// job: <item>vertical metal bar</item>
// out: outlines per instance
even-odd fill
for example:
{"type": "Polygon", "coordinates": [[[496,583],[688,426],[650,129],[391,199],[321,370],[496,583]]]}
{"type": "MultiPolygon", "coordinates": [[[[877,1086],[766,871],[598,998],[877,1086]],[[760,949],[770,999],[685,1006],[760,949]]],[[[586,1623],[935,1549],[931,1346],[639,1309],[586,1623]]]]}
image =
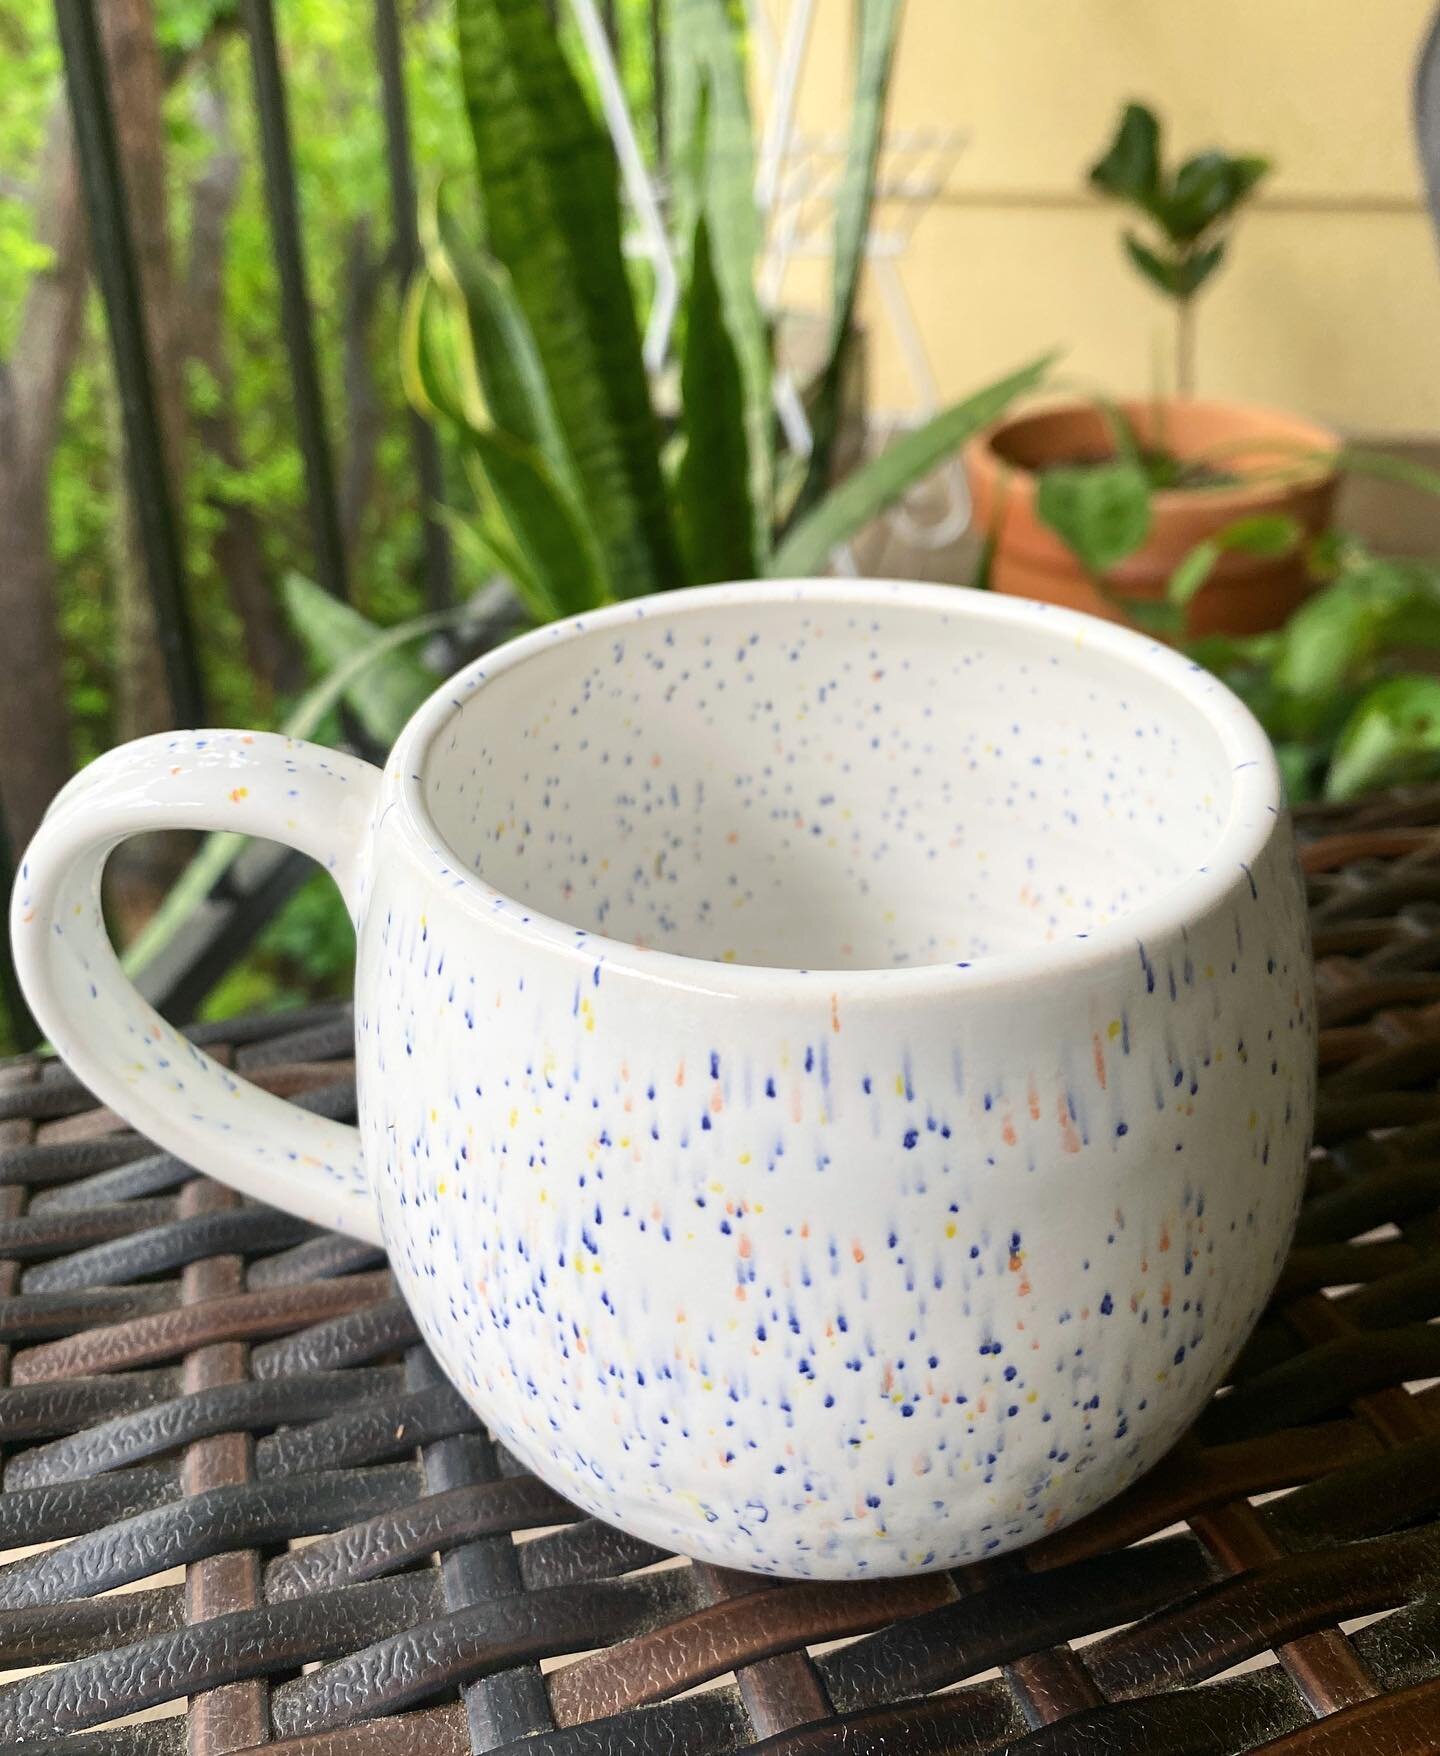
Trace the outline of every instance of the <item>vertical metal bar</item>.
{"type": "MultiPolygon", "coordinates": [[[[39,1029],[29,1011],[21,992],[13,960],[13,955],[8,931],[0,928],[0,1007],[9,1024],[11,1041],[10,1048],[25,1053],[35,1048],[41,1039],[39,1029]]],[[[0,898],[9,898],[15,878],[15,868],[4,811],[0,807],[0,898]]]]}
{"type": "Polygon", "coordinates": [[[192,727],[205,723],[203,684],[188,613],[183,561],[154,386],[105,65],[93,0],[56,0],[56,15],[85,199],[93,261],[105,308],[122,420],[127,469],[172,708],[177,724],[192,727]]]}
{"type": "Polygon", "coordinates": [[[667,0],[649,0],[649,35],[652,99],[657,176],[662,183],[667,175],[666,94],[664,26],[664,8],[667,0]]]}
{"type": "Polygon", "coordinates": [[[241,13],[249,43],[268,209],[280,279],[282,325],[290,362],[298,435],[306,472],[308,506],[317,581],[338,598],[347,598],[347,567],[339,520],[333,468],[315,353],[302,244],[291,141],[271,0],[241,0],[241,13]]]}
{"type": "MultiPolygon", "coordinates": [[[[403,290],[419,266],[420,256],[416,214],[416,193],[412,166],[399,25],[394,0],[375,0],[376,51],[381,80],[397,270],[403,290]]],[[[410,412],[410,438],[422,499],[421,513],[424,539],[426,600],[430,609],[444,609],[454,601],[454,577],[449,537],[435,510],[443,499],[443,473],[436,433],[414,408],[410,412]]]]}

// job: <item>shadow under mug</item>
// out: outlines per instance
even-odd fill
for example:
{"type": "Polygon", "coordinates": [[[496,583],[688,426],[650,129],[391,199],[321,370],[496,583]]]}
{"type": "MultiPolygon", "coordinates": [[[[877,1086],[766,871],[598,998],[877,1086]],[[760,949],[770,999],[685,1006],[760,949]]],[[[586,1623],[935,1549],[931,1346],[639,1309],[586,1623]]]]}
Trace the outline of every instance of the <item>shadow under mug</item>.
{"type": "Polygon", "coordinates": [[[656,1543],[732,1567],[839,1578],[947,1567],[1026,1542],[1091,1510],[1155,1462],[1205,1404],[1262,1308],[1282,1262],[1299,1201],[1313,1108],[1315,1044],[1305,905],[1271,749],[1245,707],[1199,667],[1146,637],[1053,608],[948,587],[824,580],[718,586],[625,603],[526,635],[444,683],[401,735],[385,770],[283,736],[227,731],[164,734],[110,752],[60,794],[26,856],[12,905],[16,962],[35,1016],[93,1092],[158,1143],[249,1195],[382,1245],[434,1356],[499,1438],[577,1506],[656,1543]],[[157,1017],[120,973],[97,906],[104,859],[126,835],[170,827],[240,830],[298,846],[330,870],[355,918],[358,1130],[302,1111],[246,1084],[157,1017]]]}

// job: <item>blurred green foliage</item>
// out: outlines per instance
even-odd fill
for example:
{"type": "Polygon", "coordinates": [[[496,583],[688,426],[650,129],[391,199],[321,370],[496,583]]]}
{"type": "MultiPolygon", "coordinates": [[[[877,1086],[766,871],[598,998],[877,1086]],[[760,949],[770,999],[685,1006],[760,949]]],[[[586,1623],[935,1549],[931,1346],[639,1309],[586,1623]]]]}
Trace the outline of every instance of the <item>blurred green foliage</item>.
{"type": "MultiPolygon", "coordinates": [[[[240,457],[230,468],[189,435],[182,509],[190,589],[212,721],[265,727],[281,724],[290,703],[271,699],[247,669],[239,621],[211,557],[218,496],[248,502],[261,521],[266,576],[277,593],[288,572],[313,569],[289,368],[280,329],[277,269],[264,202],[248,54],[232,0],[155,0],[157,32],[169,74],[165,118],[173,269],[182,282],[189,253],[196,181],[217,149],[202,99],[218,91],[243,169],[224,237],[223,334],[233,384],[228,405],[240,457]]],[[[377,255],[390,247],[390,202],[372,0],[286,0],[277,12],[320,371],[337,468],[347,453],[342,344],[347,245],[358,222],[366,222],[377,255]]],[[[115,742],[114,578],[121,510],[118,420],[101,304],[91,290],[53,471],[53,541],[77,763],[87,761],[115,742]]],[[[380,287],[365,347],[381,417],[374,473],[352,558],[352,592],[358,610],[385,626],[423,609],[421,509],[397,359],[402,286],[387,272],[380,287]]],[[[27,287],[48,256],[34,241],[33,193],[49,118],[63,88],[51,0],[0,0],[0,52],[5,96],[0,106],[0,361],[12,348],[27,287]]],[[[331,886],[322,879],[304,888],[207,1002],[207,1013],[289,1002],[345,988],[352,951],[349,924],[331,886]]],[[[473,175],[473,146],[463,110],[452,7],[432,0],[399,0],[414,165],[422,186],[456,170],[473,175]]],[[[621,0],[616,10],[622,74],[648,149],[654,147],[646,0],[621,0]]],[[[191,421],[214,410],[220,389],[204,366],[192,360],[185,371],[191,421]]],[[[462,593],[483,577],[478,559],[462,550],[455,562],[462,593]]],[[[464,504],[464,475],[447,454],[445,475],[464,504]]]]}

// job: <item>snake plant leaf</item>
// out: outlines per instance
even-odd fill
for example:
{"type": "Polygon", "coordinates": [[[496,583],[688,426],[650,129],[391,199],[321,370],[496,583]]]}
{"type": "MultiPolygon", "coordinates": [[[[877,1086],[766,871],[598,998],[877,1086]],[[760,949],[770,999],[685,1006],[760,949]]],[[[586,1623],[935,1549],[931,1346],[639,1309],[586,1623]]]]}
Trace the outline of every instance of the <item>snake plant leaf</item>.
{"type": "Polygon", "coordinates": [[[630,285],[622,255],[617,164],[611,143],[586,102],[547,13],[535,0],[456,0],[461,75],[475,148],[488,251],[504,266],[534,338],[560,427],[567,437],[609,581],[628,596],[668,588],[681,577],[680,559],[659,464],[658,428],[650,400],[630,285]]]}
{"type": "Polygon", "coordinates": [[[828,480],[839,421],[860,276],[874,199],[888,94],[903,0],[858,0],[856,75],[845,161],[834,199],[833,264],[828,355],[810,411],[813,447],[804,495],[807,505],[820,497],[828,480]]]}
{"type": "Polygon", "coordinates": [[[1422,674],[1405,674],[1379,684],[1361,699],[1339,735],[1324,788],[1327,799],[1347,799],[1374,788],[1427,778],[1440,771],[1440,678],[1422,674]]]}
{"type": "Polygon", "coordinates": [[[495,429],[482,428],[469,430],[467,442],[525,567],[513,577],[516,588],[537,620],[548,621],[594,608],[609,600],[600,560],[587,525],[554,477],[539,450],[495,429]]]}
{"type": "Polygon", "coordinates": [[[822,572],[835,548],[845,542],[978,431],[995,420],[1019,397],[1035,391],[1047,373],[1054,357],[1047,354],[937,414],[921,426],[903,435],[875,458],[857,468],[813,510],[792,526],[772,556],[765,571],[772,577],[801,577],[822,572]]]}
{"type": "Polygon", "coordinates": [[[468,417],[472,426],[490,425],[537,448],[578,505],[583,503],[579,473],[556,411],[535,340],[504,266],[469,240],[441,183],[423,209],[421,231],[428,267],[455,322],[454,352],[474,397],[488,418],[468,417]]]}
{"type": "Polygon", "coordinates": [[[287,612],[307,650],[323,673],[344,673],[345,668],[364,656],[364,666],[341,692],[367,734],[387,750],[415,710],[435,688],[437,679],[407,647],[408,639],[397,640],[391,648],[375,653],[375,644],[387,632],[313,582],[293,572],[283,580],[282,593],[287,612]]]}
{"type": "Polygon", "coordinates": [[[477,386],[469,385],[456,349],[456,328],[449,320],[441,287],[427,270],[414,276],[405,293],[400,320],[400,370],[403,389],[410,404],[431,422],[444,418],[462,424],[482,424],[486,414],[477,386]]]}
{"type": "Polygon", "coordinates": [[[682,412],[685,447],[676,482],[676,512],[689,581],[699,583],[751,578],[756,569],[740,368],[725,320],[711,253],[708,225],[702,213],[695,230],[681,369],[682,412]]]}
{"type": "Polygon", "coordinates": [[[731,336],[740,367],[755,549],[762,557],[770,547],[774,465],[770,334],[756,294],[755,275],[763,229],[755,198],[755,168],[743,42],[724,0],[670,0],[667,35],[671,140],[685,145],[677,166],[681,173],[675,195],[675,218],[688,245],[701,212],[706,219],[726,326],[731,336]],[[689,185],[698,174],[699,189],[689,185]]]}

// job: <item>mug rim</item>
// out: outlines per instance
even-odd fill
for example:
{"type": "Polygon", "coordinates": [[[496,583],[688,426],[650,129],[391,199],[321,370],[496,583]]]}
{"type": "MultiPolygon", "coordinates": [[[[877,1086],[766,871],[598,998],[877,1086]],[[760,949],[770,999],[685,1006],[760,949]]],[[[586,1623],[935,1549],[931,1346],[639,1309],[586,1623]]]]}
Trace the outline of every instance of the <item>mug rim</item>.
{"type": "Polygon", "coordinates": [[[485,922],[581,960],[669,986],[734,998],[787,992],[808,1000],[820,992],[873,1000],[971,992],[1092,969],[1205,917],[1253,872],[1285,814],[1282,780],[1270,741],[1244,702],[1203,666],[1148,635],[1065,607],[960,586],[876,579],[798,578],[757,580],[684,588],[619,602],[542,626],[487,652],[437,687],[405,725],[386,765],[404,835],[425,862],[439,862],[438,874],[485,922]],[[424,768],[433,744],[475,691],[542,652],[601,630],[719,607],[742,608],[779,599],[842,606],[895,606],[1072,635],[1076,645],[1105,652],[1161,684],[1200,713],[1230,759],[1232,788],[1229,810],[1203,865],[1111,920],[1085,933],[966,960],[857,968],[807,968],[721,962],[678,952],[642,947],[565,921],[496,888],[458,856],[436,824],[424,796],[424,768]]]}

